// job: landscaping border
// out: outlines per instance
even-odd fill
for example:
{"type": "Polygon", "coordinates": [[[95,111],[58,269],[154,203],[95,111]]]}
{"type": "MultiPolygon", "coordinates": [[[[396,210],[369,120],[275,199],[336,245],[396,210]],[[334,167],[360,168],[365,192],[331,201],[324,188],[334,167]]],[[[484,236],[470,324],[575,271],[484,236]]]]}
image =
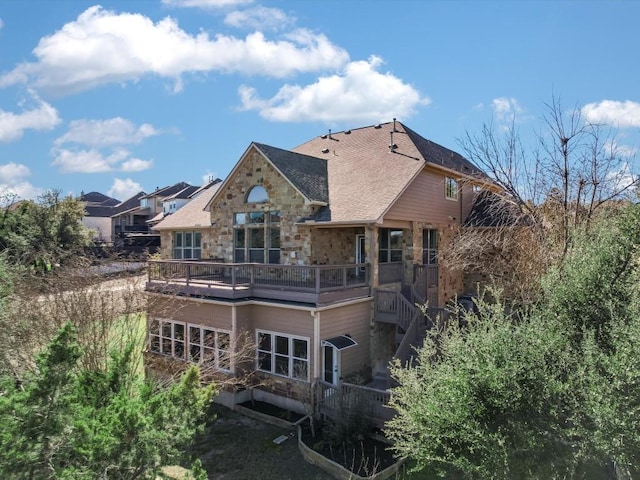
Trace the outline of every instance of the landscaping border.
{"type": "Polygon", "coordinates": [[[352,472],[341,465],[327,458],[314,450],[305,444],[302,439],[302,428],[297,424],[298,447],[304,459],[308,462],[321,468],[338,480],[384,480],[396,475],[405,461],[404,459],[400,460],[381,471],[370,476],[364,477],[358,475],[352,472]]]}

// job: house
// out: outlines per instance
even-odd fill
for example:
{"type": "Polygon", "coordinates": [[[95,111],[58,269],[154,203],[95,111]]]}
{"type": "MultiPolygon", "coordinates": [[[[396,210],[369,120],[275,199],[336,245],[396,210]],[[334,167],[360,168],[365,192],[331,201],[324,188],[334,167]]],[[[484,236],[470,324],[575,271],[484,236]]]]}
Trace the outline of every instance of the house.
{"type": "Polygon", "coordinates": [[[209,245],[213,242],[211,224],[211,215],[205,208],[221,185],[222,179],[216,179],[210,181],[190,195],[189,202],[177,209],[179,213],[173,213],[164,217],[153,229],[161,234],[161,258],[186,259],[201,259],[202,249],[206,251],[209,245]]]}
{"type": "Polygon", "coordinates": [[[83,204],[85,211],[85,215],[82,220],[83,225],[95,232],[94,242],[101,244],[111,244],[113,241],[113,237],[111,216],[115,205],[121,204],[119,200],[113,198],[98,192],[94,192],[84,193],[83,191],[78,199],[83,204]]]}
{"type": "Polygon", "coordinates": [[[194,193],[200,190],[200,187],[189,185],[173,194],[167,196],[162,199],[162,210],[158,212],[155,216],[147,221],[147,223],[151,228],[158,223],[165,217],[174,213],[189,202],[194,193]]]}
{"type": "Polygon", "coordinates": [[[233,376],[238,366],[230,359],[235,337],[247,331],[255,341],[254,362],[259,375],[271,381],[269,388],[254,391],[254,398],[295,409],[292,392],[297,382],[316,382],[333,387],[352,377],[384,378],[389,360],[409,351],[425,321],[413,303],[428,301],[436,307],[462,291],[462,275],[438,266],[438,252],[472,209],[475,194],[469,181],[484,176],[482,172],[460,155],[426,139],[396,120],[388,123],[319,136],[289,151],[255,142],[248,147],[226,179],[218,185],[205,206],[210,216],[197,215],[198,225],[179,222],[172,231],[165,222],[178,220],[189,204],[157,226],[163,230],[162,260],[151,263],[146,289],[150,299],[166,301],[148,302],[149,356],[171,358],[179,362],[206,362],[233,376]],[[198,253],[186,245],[186,235],[202,235],[198,253]],[[183,236],[163,232],[180,231],[183,236]]]}

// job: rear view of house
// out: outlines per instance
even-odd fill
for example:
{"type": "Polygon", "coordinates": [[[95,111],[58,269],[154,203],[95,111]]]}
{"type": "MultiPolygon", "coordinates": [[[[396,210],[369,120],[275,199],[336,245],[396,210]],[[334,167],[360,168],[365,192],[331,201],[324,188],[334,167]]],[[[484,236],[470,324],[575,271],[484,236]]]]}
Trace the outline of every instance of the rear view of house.
{"type": "Polygon", "coordinates": [[[151,298],[149,316],[149,352],[183,362],[206,362],[233,376],[237,369],[231,351],[240,332],[247,332],[254,341],[253,367],[261,377],[271,380],[269,389],[260,392],[261,399],[280,404],[289,403],[294,383],[319,380],[333,386],[354,375],[363,378],[384,377],[389,360],[416,340],[422,318],[413,303],[429,301],[430,305],[440,305],[462,290],[462,276],[438,266],[438,252],[469,213],[475,195],[469,180],[482,178],[482,172],[460,155],[425,139],[396,120],[389,123],[322,135],[289,151],[258,143],[251,143],[227,178],[215,188],[205,206],[207,225],[179,221],[187,206],[170,216],[177,226],[158,224],[163,233],[163,259],[151,265],[147,290],[151,298]]]}

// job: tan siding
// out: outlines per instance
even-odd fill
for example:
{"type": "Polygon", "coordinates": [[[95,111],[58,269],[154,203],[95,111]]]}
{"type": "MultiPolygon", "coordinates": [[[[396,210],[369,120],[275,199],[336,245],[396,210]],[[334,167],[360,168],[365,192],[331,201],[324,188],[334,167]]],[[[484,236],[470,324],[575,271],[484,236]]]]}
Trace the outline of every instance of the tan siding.
{"type": "Polygon", "coordinates": [[[454,217],[456,222],[460,222],[460,201],[446,200],[444,185],[445,175],[427,170],[423,170],[385,215],[385,220],[400,220],[439,223],[445,223],[454,221],[448,217],[454,217]]]}
{"type": "Polygon", "coordinates": [[[322,311],[320,319],[320,336],[321,340],[341,335],[349,334],[359,345],[346,349],[341,352],[341,375],[344,377],[350,374],[367,370],[370,366],[370,325],[371,305],[370,301],[344,306],[322,311]]]}
{"type": "Polygon", "coordinates": [[[171,303],[167,302],[163,306],[161,302],[153,302],[148,309],[150,317],[169,319],[188,323],[201,325],[228,330],[232,330],[232,313],[231,306],[219,305],[203,302],[184,300],[180,300],[173,298],[171,303]]]}

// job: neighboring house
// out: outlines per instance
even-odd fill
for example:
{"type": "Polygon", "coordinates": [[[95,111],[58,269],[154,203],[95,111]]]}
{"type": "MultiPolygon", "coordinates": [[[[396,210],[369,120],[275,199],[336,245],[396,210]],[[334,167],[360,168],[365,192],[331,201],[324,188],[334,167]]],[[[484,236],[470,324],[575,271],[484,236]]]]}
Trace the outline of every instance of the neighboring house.
{"type": "Polygon", "coordinates": [[[174,213],[188,203],[194,193],[200,190],[200,187],[189,185],[181,190],[162,199],[162,210],[156,214],[153,218],[147,220],[147,224],[152,228],[161,221],[165,217],[174,213]]]}
{"type": "Polygon", "coordinates": [[[152,263],[147,288],[150,298],[172,300],[168,310],[165,302],[148,302],[149,352],[183,361],[208,362],[224,372],[234,373],[238,366],[229,361],[229,351],[240,331],[249,331],[255,340],[255,368],[272,382],[270,389],[255,391],[254,398],[290,407],[293,384],[318,380],[332,386],[351,376],[384,377],[389,360],[416,340],[417,326],[425,323],[413,303],[429,300],[432,307],[439,305],[462,291],[462,276],[438,266],[438,253],[470,211],[475,195],[469,181],[484,174],[460,155],[425,139],[396,120],[390,123],[323,135],[289,151],[252,142],[226,179],[217,186],[206,206],[211,216],[196,215],[199,226],[185,219],[190,203],[161,223],[163,260],[152,263]],[[180,231],[201,235],[200,251],[185,254],[185,237],[167,233],[180,231]],[[179,260],[190,257],[201,261],[179,260]]]}
{"type": "Polygon", "coordinates": [[[101,244],[111,244],[113,240],[112,222],[111,218],[115,206],[121,203],[118,200],[98,192],[92,192],[86,193],[82,192],[78,200],[83,203],[85,211],[85,215],[82,220],[83,225],[95,232],[94,242],[101,244]]]}
{"type": "Polygon", "coordinates": [[[211,224],[211,216],[209,212],[204,210],[221,185],[222,180],[216,179],[199,188],[190,197],[189,202],[180,208],[178,213],[173,213],[164,217],[165,218],[152,228],[161,234],[161,258],[186,259],[201,259],[202,249],[207,250],[213,242],[211,224]]]}

